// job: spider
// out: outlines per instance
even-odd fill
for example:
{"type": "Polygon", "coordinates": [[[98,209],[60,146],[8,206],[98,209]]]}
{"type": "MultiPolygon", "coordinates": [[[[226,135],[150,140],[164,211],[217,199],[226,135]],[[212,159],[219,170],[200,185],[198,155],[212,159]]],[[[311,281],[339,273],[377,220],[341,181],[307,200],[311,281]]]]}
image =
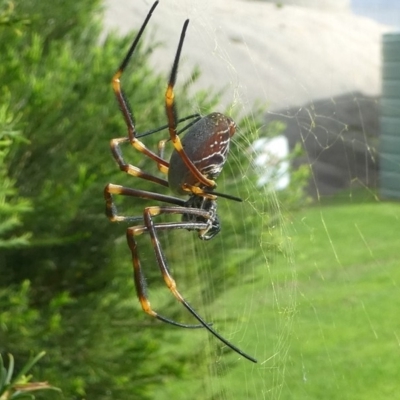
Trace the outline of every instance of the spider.
{"type": "Polygon", "coordinates": [[[217,214],[217,196],[241,202],[240,198],[214,191],[216,184],[214,180],[218,177],[227,158],[231,138],[236,128],[234,121],[220,113],[213,113],[201,118],[197,113],[178,120],[174,99],[174,87],[177,77],[178,65],[189,20],[185,21],[183,26],[165,94],[165,106],[168,125],[140,134],[136,131],[133,115],[121,87],[120,79],[159,1],[155,1],[126,55],[112,79],[112,86],[128,129],[128,136],[110,140],[111,153],[121,170],[131,175],[171,189],[177,194],[189,196],[187,200],[158,193],[109,184],[103,189],[106,203],[106,215],[112,221],[141,222],[141,224],[128,227],[126,233],[127,241],[131,252],[133,265],[133,277],[138,297],[144,312],[162,321],[179,327],[190,328],[205,328],[227,346],[245,358],[255,363],[255,359],[245,353],[222,336],[196,312],[180,293],[168,267],[166,259],[158,237],[158,232],[179,229],[185,229],[189,231],[196,231],[200,240],[211,240],[220,230],[220,223],[217,214]],[[153,310],[147,296],[145,279],[139,256],[136,236],[145,233],[150,236],[156,259],[165,283],[174,296],[192,315],[201,324],[195,325],[182,324],[161,315],[153,310]],[[135,217],[119,215],[112,195],[120,195],[159,201],[164,205],[145,207],[142,217],[135,217]],[[155,176],[125,162],[120,146],[124,143],[128,143],[147,157],[156,162],[159,171],[167,175],[167,180],[155,176]],[[165,129],[169,130],[169,138],[159,142],[159,150],[157,154],[146,147],[139,138],[165,129]],[[181,221],[169,222],[155,222],[155,217],[162,215],[181,215],[181,221]],[[172,142],[174,149],[169,162],[163,158],[165,145],[168,141],[172,142]],[[178,131],[176,126],[185,121],[190,121],[186,126],[178,131]],[[178,135],[186,131],[182,139],[178,135]]]}

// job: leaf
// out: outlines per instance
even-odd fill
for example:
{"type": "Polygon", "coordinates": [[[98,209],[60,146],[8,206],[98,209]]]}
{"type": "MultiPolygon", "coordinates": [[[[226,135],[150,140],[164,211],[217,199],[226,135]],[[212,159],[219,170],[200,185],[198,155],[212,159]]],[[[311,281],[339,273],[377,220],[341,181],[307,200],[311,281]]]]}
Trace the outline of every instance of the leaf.
{"type": "Polygon", "coordinates": [[[17,383],[21,380],[24,375],[26,375],[29,370],[46,354],[44,351],[42,351],[31,360],[27,362],[23,368],[22,368],[14,379],[13,382],[17,383]]]}
{"type": "Polygon", "coordinates": [[[7,385],[11,383],[12,376],[14,371],[14,358],[11,353],[10,355],[9,353],[9,363],[8,370],[5,382],[7,385]]]}

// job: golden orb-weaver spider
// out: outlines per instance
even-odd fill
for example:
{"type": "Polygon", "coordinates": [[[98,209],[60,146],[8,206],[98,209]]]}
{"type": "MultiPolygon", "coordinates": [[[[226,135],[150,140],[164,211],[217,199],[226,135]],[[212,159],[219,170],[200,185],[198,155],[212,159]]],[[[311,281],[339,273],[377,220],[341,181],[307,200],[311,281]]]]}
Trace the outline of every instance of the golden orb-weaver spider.
{"type": "Polygon", "coordinates": [[[217,213],[217,196],[237,201],[241,199],[214,191],[216,185],[214,181],[220,173],[227,158],[231,138],[236,128],[234,121],[220,113],[212,113],[202,118],[198,113],[178,120],[174,98],[174,87],[176,80],[180,56],[189,20],[184,23],[165,95],[165,105],[168,124],[164,126],[139,135],[136,131],[132,112],[121,89],[120,78],[130,60],[151,16],[159,1],[155,1],[128,52],[112,79],[112,85],[128,130],[128,136],[111,140],[110,145],[112,153],[121,170],[131,175],[168,187],[178,194],[190,196],[187,200],[156,193],[110,184],[105,187],[104,194],[106,202],[106,214],[111,221],[141,221],[142,224],[128,227],[126,235],[133,262],[133,276],[138,297],[144,312],[162,321],[179,327],[192,328],[204,327],[226,345],[236,352],[252,362],[257,362],[254,358],[246,354],[215,331],[192,307],[178,291],[175,281],[170,273],[164,253],[159,240],[157,232],[179,229],[184,229],[197,232],[200,239],[205,240],[211,239],[221,230],[217,213]],[[166,285],[174,295],[201,324],[189,325],[176,322],[159,314],[152,309],[146,293],[146,285],[135,237],[143,233],[149,233],[157,261],[166,285]],[[152,206],[144,208],[143,217],[129,217],[119,215],[112,195],[119,195],[156,200],[170,205],[152,206]],[[159,170],[168,176],[168,180],[157,177],[125,162],[120,147],[121,143],[129,143],[137,150],[156,162],[159,170]],[[158,154],[154,153],[141,142],[139,138],[165,129],[169,130],[169,139],[160,141],[158,154]],[[157,223],[153,218],[163,214],[182,215],[181,222],[157,223]],[[169,162],[163,159],[165,143],[170,140],[175,148],[169,162]],[[177,124],[188,120],[192,122],[177,132],[177,124]],[[184,131],[188,131],[181,140],[178,135],[184,131]]]}

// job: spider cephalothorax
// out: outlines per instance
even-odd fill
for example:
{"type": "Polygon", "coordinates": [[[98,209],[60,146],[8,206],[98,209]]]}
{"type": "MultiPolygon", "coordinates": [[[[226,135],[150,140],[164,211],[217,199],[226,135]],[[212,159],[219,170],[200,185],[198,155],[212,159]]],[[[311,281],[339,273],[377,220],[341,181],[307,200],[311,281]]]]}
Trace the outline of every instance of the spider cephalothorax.
{"type": "Polygon", "coordinates": [[[155,318],[173,325],[188,328],[205,328],[234,351],[251,361],[256,362],[254,358],[243,352],[215,331],[192,307],[179,292],[170,272],[158,235],[158,231],[169,231],[177,229],[184,229],[197,232],[199,239],[210,240],[220,231],[220,224],[217,212],[217,198],[222,197],[241,202],[239,198],[215,191],[216,185],[214,180],[218,177],[227,159],[231,137],[235,133],[236,126],[232,119],[220,113],[213,113],[202,117],[197,113],[178,120],[175,105],[174,87],[176,80],[180,56],[189,20],[185,21],[183,27],[165,95],[167,125],[139,134],[136,130],[132,112],[121,89],[120,79],[158,2],[157,0],[153,5],[131,46],[112,80],[113,89],[127,126],[128,136],[112,139],[110,144],[112,153],[120,169],[129,174],[169,188],[177,194],[190,196],[187,200],[158,193],[109,184],[105,187],[106,214],[111,221],[140,222],[127,228],[126,235],[132,257],[134,282],[139,300],[144,311],[155,318]],[[136,236],[144,233],[148,234],[152,242],[156,259],[166,285],[174,295],[199,322],[199,326],[179,323],[161,315],[153,310],[147,296],[145,280],[140,260],[136,236]],[[163,205],[145,207],[142,217],[119,216],[112,195],[121,195],[158,201],[163,205]],[[128,143],[144,155],[156,162],[159,171],[167,175],[167,179],[163,179],[125,162],[121,149],[122,143],[128,143]],[[166,129],[169,131],[169,138],[160,141],[158,153],[153,152],[144,145],[140,138],[166,129]],[[161,215],[181,215],[181,221],[163,222],[156,222],[155,218],[161,215]],[[172,143],[174,149],[169,162],[163,158],[164,148],[168,141],[172,143]],[[177,126],[185,121],[191,121],[178,132],[177,126]],[[185,131],[182,139],[178,136],[185,131]]]}
{"type": "Polygon", "coordinates": [[[220,224],[219,218],[217,214],[217,204],[216,200],[210,199],[206,197],[196,196],[198,195],[192,195],[185,203],[185,207],[201,209],[210,212],[208,217],[194,215],[190,213],[182,215],[182,222],[199,223],[204,223],[207,225],[205,229],[196,229],[198,232],[198,237],[203,240],[209,240],[219,233],[221,229],[220,224]]]}

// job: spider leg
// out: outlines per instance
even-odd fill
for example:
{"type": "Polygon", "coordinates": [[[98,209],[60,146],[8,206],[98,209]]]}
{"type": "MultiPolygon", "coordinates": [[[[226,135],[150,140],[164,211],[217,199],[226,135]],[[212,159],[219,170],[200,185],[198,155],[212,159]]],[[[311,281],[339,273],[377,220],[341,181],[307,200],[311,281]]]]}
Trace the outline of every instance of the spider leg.
{"type": "MultiPolygon", "coordinates": [[[[136,242],[135,237],[136,236],[141,234],[147,230],[146,226],[141,225],[128,228],[126,234],[128,245],[132,253],[133,267],[133,277],[138,298],[144,312],[145,312],[151,316],[169,324],[180,327],[193,329],[207,327],[211,326],[213,324],[207,324],[204,320],[200,325],[187,324],[183,324],[161,315],[153,310],[147,295],[147,287],[146,282],[141,265],[136,242]]],[[[185,228],[190,224],[183,222],[179,223],[171,223],[159,224],[156,229],[165,230],[174,229],[178,227],[185,228]]],[[[203,228],[205,228],[207,224],[202,224],[203,228]]]]}
{"type": "MultiPolygon", "coordinates": [[[[195,123],[201,118],[200,114],[196,113],[180,119],[177,122],[178,124],[182,122],[186,121],[190,119],[194,119],[195,120],[191,122],[177,132],[178,135],[185,131],[186,130],[195,123]]],[[[168,129],[168,124],[163,126],[156,129],[150,130],[146,132],[136,135],[136,138],[141,138],[163,130],[168,129]]]]}
{"type": "MultiPolygon", "coordinates": [[[[153,217],[163,214],[188,214],[205,218],[211,218],[211,213],[205,210],[193,208],[170,206],[163,206],[159,207],[147,207],[144,212],[144,227],[137,227],[141,230],[132,231],[128,236],[128,242],[132,252],[134,267],[136,269],[140,268],[140,264],[135,242],[132,236],[142,233],[147,228],[150,235],[155,252],[156,258],[164,280],[166,284],[177,300],[182,303],[187,310],[212,334],[227,346],[250,361],[255,363],[258,361],[245,353],[222,336],[209,325],[205,321],[184,298],[177,289],[177,285],[170,272],[156,231],[162,229],[163,224],[154,224],[153,217]]],[[[197,222],[191,222],[181,223],[177,222],[175,223],[167,224],[169,229],[183,228],[195,230],[202,230],[207,228],[207,223],[197,222]]],[[[135,282],[142,282],[143,276],[139,275],[135,278],[135,282]]]]}
{"type": "MultiPolygon", "coordinates": [[[[151,17],[154,10],[158,4],[157,0],[151,8],[147,16],[126,55],[112,79],[112,86],[118,103],[126,124],[128,132],[128,137],[117,138],[111,140],[110,145],[113,156],[121,170],[131,175],[168,187],[167,181],[146,172],[137,167],[125,162],[120,147],[121,143],[129,142],[131,146],[157,163],[158,168],[164,175],[168,173],[169,162],[164,159],[154,152],[149,149],[139,138],[167,128],[171,131],[171,122],[174,126],[175,135],[179,143],[173,145],[182,148],[179,137],[177,136],[176,127],[179,123],[192,118],[197,119],[200,115],[196,114],[180,119],[174,118],[173,122],[169,119],[167,126],[148,131],[140,135],[136,131],[133,113],[125,96],[121,87],[121,77],[128,64],[151,17]]],[[[216,186],[209,184],[214,182],[209,180],[202,175],[185,154],[184,155],[195,171],[194,174],[200,176],[200,181],[211,186],[216,186]]],[[[182,47],[184,32],[181,38],[180,49],[182,47]]],[[[176,60],[174,64],[176,70],[178,62],[176,60]]],[[[189,128],[190,124],[182,130],[189,128]]],[[[174,74],[176,79],[176,72],[174,74]]]]}
{"type": "Polygon", "coordinates": [[[156,193],[120,186],[121,185],[108,184],[104,190],[104,196],[106,203],[106,214],[109,219],[114,222],[119,221],[126,221],[130,222],[135,221],[143,221],[143,216],[135,217],[124,216],[118,215],[117,208],[113,200],[113,195],[119,195],[128,196],[145,199],[150,199],[160,201],[165,203],[174,204],[178,206],[183,206],[185,202],[182,199],[174,197],[156,193]]]}
{"type": "MultiPolygon", "coordinates": [[[[155,161],[159,164],[168,168],[168,162],[162,159],[144,145],[141,141],[137,139],[133,113],[129,105],[121,88],[121,84],[120,79],[134,52],[141,37],[154,10],[158,4],[157,0],[151,8],[135,39],[134,40],[126,55],[112,79],[112,86],[118,103],[124,118],[128,131],[128,136],[130,144],[139,151],[155,161]]],[[[114,146],[117,146],[122,139],[115,139],[114,146]]],[[[113,150],[113,140],[111,146],[113,150]]]]}
{"type": "Polygon", "coordinates": [[[145,29],[151,17],[154,10],[158,4],[157,0],[151,8],[137,35],[117,71],[112,78],[112,86],[118,103],[126,124],[128,132],[128,137],[113,139],[110,143],[111,150],[114,158],[118,164],[121,170],[131,175],[139,177],[159,184],[168,187],[167,181],[156,177],[143,171],[139,168],[126,163],[123,158],[120,148],[120,143],[128,142],[137,150],[156,162],[159,170],[167,175],[169,163],[165,160],[161,158],[155,153],[146,147],[137,137],[133,113],[125,96],[122,90],[120,79],[132,56],[145,29]]]}
{"type": "MultiPolygon", "coordinates": [[[[166,180],[155,176],[151,174],[146,172],[139,168],[130,164],[126,163],[124,159],[120,148],[120,144],[123,143],[130,142],[130,139],[126,137],[122,138],[118,138],[110,140],[110,146],[112,154],[118,165],[121,171],[123,171],[133,176],[141,178],[158,184],[167,187],[169,186],[166,180]]],[[[162,166],[158,168],[163,171],[161,172],[167,173],[169,167],[162,166]]]]}
{"type": "MultiPolygon", "coordinates": [[[[118,70],[114,75],[112,79],[112,86],[118,103],[124,118],[128,131],[128,137],[117,138],[110,140],[110,145],[113,156],[121,170],[131,175],[160,184],[160,185],[168,187],[167,181],[156,177],[150,174],[145,172],[139,168],[125,162],[120,148],[120,144],[128,142],[137,150],[156,162],[158,168],[162,173],[167,174],[169,163],[161,157],[146,147],[139,139],[139,138],[162,130],[168,128],[168,125],[140,134],[136,132],[133,113],[125,96],[122,90],[120,79],[133,54],[148,22],[158,2],[155,1],[135,39],[127,53],[118,70]]],[[[186,129],[199,119],[199,114],[193,114],[181,119],[176,122],[178,123],[194,118],[195,121],[183,128],[182,131],[186,129]]]]}
{"type": "MultiPolygon", "coordinates": [[[[179,135],[188,129],[202,118],[201,117],[199,114],[194,114],[193,117],[195,117],[196,115],[197,118],[193,120],[193,121],[186,125],[178,131],[177,132],[176,134],[179,135]]],[[[158,148],[158,155],[162,158],[164,158],[165,144],[172,139],[169,138],[164,140],[159,141],[158,148]]],[[[180,122],[182,122],[182,120],[178,120],[178,124],[180,122]]],[[[165,127],[168,128],[168,125],[165,127]]]]}
{"type": "MultiPolygon", "coordinates": [[[[125,162],[120,146],[121,144],[126,143],[131,143],[130,137],[123,137],[121,138],[115,138],[110,141],[110,146],[113,157],[116,161],[120,169],[121,170],[133,176],[148,180],[166,187],[168,187],[168,182],[161,178],[156,177],[153,175],[148,173],[137,167],[132,165],[125,162]]],[[[186,130],[196,122],[198,121],[200,117],[199,114],[195,114],[182,118],[177,122],[180,123],[190,119],[194,119],[193,121],[182,128],[178,133],[179,134],[186,130]]],[[[135,136],[136,139],[161,131],[168,128],[168,125],[166,125],[155,129],[151,130],[135,136]]],[[[157,162],[158,169],[163,173],[166,174],[168,173],[168,166],[166,166],[157,162]]],[[[158,151],[158,157],[163,160],[163,152],[158,151]]]]}
{"type": "Polygon", "coordinates": [[[174,86],[176,82],[179,63],[179,61],[189,20],[186,20],[183,26],[177,50],[173,64],[165,96],[166,113],[168,120],[168,127],[171,140],[175,149],[179,154],[190,171],[199,183],[211,188],[216,187],[215,181],[207,178],[205,175],[200,172],[187,155],[184,150],[180,139],[177,133],[177,112],[175,102],[174,86]]]}
{"type": "MultiPolygon", "coordinates": [[[[106,214],[109,219],[114,222],[130,222],[143,221],[143,216],[135,216],[137,217],[119,215],[115,204],[111,195],[121,195],[147,199],[151,199],[181,206],[185,203],[182,199],[156,193],[135,189],[124,187],[119,185],[109,184],[104,188],[104,195],[106,202],[106,214]]],[[[137,264],[134,263],[134,279],[137,293],[142,307],[145,312],[163,321],[179,327],[190,328],[203,328],[203,325],[182,324],[160,315],[152,310],[146,294],[146,285],[139,259],[137,256],[137,264]]],[[[132,254],[137,254],[137,245],[134,236],[143,232],[146,228],[142,226],[128,228],[127,233],[127,238],[128,244],[131,250],[132,254]]],[[[168,229],[168,223],[163,226],[158,229],[168,229]]]]}

